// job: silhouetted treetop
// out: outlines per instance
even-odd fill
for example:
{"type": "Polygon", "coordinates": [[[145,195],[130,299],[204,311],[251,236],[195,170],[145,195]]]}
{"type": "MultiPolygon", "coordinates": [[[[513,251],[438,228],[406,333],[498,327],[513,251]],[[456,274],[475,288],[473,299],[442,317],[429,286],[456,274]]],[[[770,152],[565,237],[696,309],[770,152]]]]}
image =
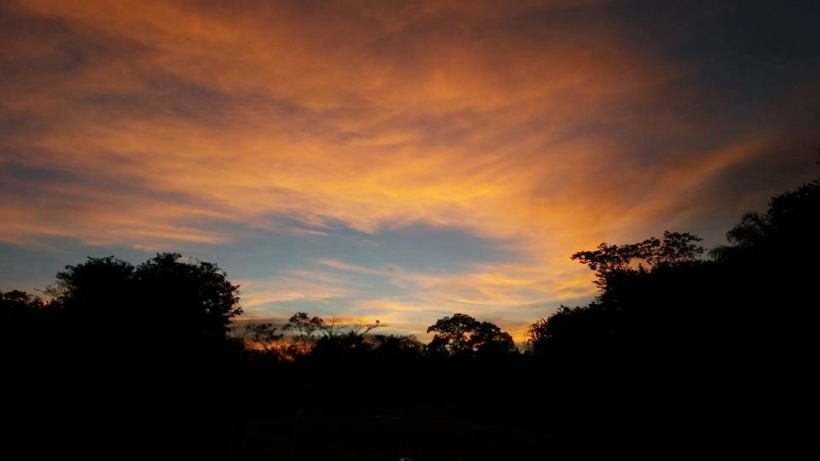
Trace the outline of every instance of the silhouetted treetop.
{"type": "Polygon", "coordinates": [[[801,186],[794,190],[772,197],[766,214],[751,212],[744,214],[740,221],[726,235],[729,245],[718,246],[710,251],[710,255],[717,261],[726,261],[733,260],[740,261],[763,257],[768,258],[776,255],[796,257],[798,253],[817,252],[816,238],[820,230],[820,181],[816,180],[801,186]],[[794,251],[799,246],[799,252],[794,251]]]}
{"type": "Polygon", "coordinates": [[[704,251],[703,247],[697,244],[703,239],[693,234],[665,231],[662,238],[651,237],[638,243],[619,245],[609,245],[604,242],[599,245],[597,250],[589,251],[581,251],[573,254],[571,258],[589,266],[591,270],[595,271],[599,280],[595,283],[602,287],[606,284],[605,279],[614,272],[631,271],[642,271],[658,267],[675,265],[697,260],[704,251]]]}
{"type": "Polygon", "coordinates": [[[39,315],[47,305],[38,297],[23,291],[15,290],[6,292],[0,291],[0,344],[7,343],[12,343],[28,336],[27,340],[32,341],[32,330],[36,331],[43,325],[33,325],[39,315]]]}
{"type": "Polygon", "coordinates": [[[212,262],[183,262],[178,253],[162,253],[136,267],[129,263],[111,256],[99,258],[89,257],[86,262],[69,266],[57,274],[57,283],[47,288],[46,292],[53,297],[53,305],[66,314],[73,328],[88,335],[97,337],[100,341],[126,345],[139,341],[168,345],[173,344],[190,346],[199,341],[226,341],[231,319],[243,312],[239,306],[238,287],[229,281],[226,273],[212,262]]]}
{"type": "Polygon", "coordinates": [[[329,330],[331,326],[327,325],[325,321],[320,317],[316,316],[310,317],[306,312],[298,312],[290,317],[288,321],[283,328],[283,330],[296,332],[296,336],[304,338],[309,338],[318,332],[330,335],[329,330]]]}
{"type": "Polygon", "coordinates": [[[135,268],[131,263],[118,259],[113,256],[101,257],[103,258],[88,257],[86,262],[75,265],[67,265],[65,271],[58,272],[56,276],[57,282],[53,285],[48,286],[45,291],[59,307],[69,310],[76,314],[85,313],[93,315],[103,312],[125,302],[131,302],[136,291],[134,275],[135,268]]]}
{"type": "Polygon", "coordinates": [[[413,335],[373,335],[372,338],[375,350],[382,356],[394,356],[402,354],[420,354],[423,349],[423,344],[413,335]]]}
{"type": "Polygon", "coordinates": [[[211,340],[221,340],[226,338],[232,318],[241,314],[243,310],[239,306],[238,285],[233,285],[228,279],[226,273],[213,263],[200,261],[189,263],[180,261],[181,255],[176,253],[162,253],[138,266],[135,275],[139,290],[139,295],[147,306],[152,303],[162,317],[161,324],[166,326],[169,334],[181,334],[196,338],[211,340]]]}
{"type": "Polygon", "coordinates": [[[16,290],[5,292],[0,291],[0,312],[19,311],[26,311],[34,309],[39,309],[45,307],[42,299],[37,296],[28,293],[24,291],[16,290]]]}
{"type": "Polygon", "coordinates": [[[427,347],[432,351],[444,352],[453,355],[473,353],[489,354],[500,353],[507,353],[515,351],[514,343],[510,335],[491,322],[481,322],[466,314],[455,313],[452,317],[445,317],[437,320],[435,324],[427,328],[427,332],[436,333],[427,347]]]}
{"type": "Polygon", "coordinates": [[[348,335],[353,336],[363,336],[375,329],[388,326],[378,320],[368,323],[340,324],[336,319],[326,320],[318,316],[311,316],[304,312],[298,312],[291,316],[282,330],[295,332],[296,338],[304,340],[311,339],[315,336],[332,337],[344,336],[348,335]]]}
{"type": "Polygon", "coordinates": [[[529,326],[528,333],[528,342],[534,355],[542,355],[550,352],[557,353],[576,353],[586,350],[605,347],[611,340],[615,331],[615,318],[619,313],[603,304],[593,302],[587,306],[570,307],[562,305],[552,315],[538,320],[529,326]]]}

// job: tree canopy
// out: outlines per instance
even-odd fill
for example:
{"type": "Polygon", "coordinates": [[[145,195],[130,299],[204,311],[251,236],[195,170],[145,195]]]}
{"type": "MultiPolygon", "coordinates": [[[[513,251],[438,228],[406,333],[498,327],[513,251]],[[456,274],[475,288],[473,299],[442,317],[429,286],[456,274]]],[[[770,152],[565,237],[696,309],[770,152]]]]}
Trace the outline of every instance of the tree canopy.
{"type": "Polygon", "coordinates": [[[614,273],[628,271],[643,271],[658,267],[670,266],[695,261],[704,251],[704,247],[697,244],[703,239],[690,233],[685,233],[665,231],[662,238],[651,237],[640,242],[621,245],[610,245],[604,242],[599,245],[597,250],[589,250],[576,252],[571,256],[571,260],[577,260],[596,272],[598,286],[602,288],[606,285],[606,279],[614,273]]]}
{"type": "Polygon", "coordinates": [[[778,259],[782,261],[789,259],[797,260],[818,255],[818,246],[815,242],[820,230],[820,221],[817,216],[820,209],[820,180],[816,180],[789,191],[772,197],[769,202],[768,209],[765,213],[747,212],[736,225],[725,234],[728,244],[713,248],[709,255],[719,262],[730,262],[745,263],[764,260],[768,263],[774,263],[778,259]]]}
{"type": "Polygon", "coordinates": [[[452,355],[464,355],[476,353],[482,355],[488,354],[509,353],[515,351],[514,343],[510,335],[491,322],[481,322],[466,314],[457,313],[450,317],[445,317],[437,320],[435,324],[428,327],[427,332],[435,334],[428,346],[429,350],[442,352],[452,355]]]}
{"type": "Polygon", "coordinates": [[[130,263],[111,256],[98,258],[90,257],[84,263],[66,266],[66,270],[57,274],[57,283],[47,288],[46,292],[53,297],[53,306],[65,314],[77,333],[114,347],[134,348],[133,344],[149,344],[156,347],[197,348],[206,343],[214,344],[227,341],[231,319],[243,312],[239,306],[238,286],[229,281],[226,273],[212,262],[183,262],[179,253],[162,253],[136,267],[130,263]]]}

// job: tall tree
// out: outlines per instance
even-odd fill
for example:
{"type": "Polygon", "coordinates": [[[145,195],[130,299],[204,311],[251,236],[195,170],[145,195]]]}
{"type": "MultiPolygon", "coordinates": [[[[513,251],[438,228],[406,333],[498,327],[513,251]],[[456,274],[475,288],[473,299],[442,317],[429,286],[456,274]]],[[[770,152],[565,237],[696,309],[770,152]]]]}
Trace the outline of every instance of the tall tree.
{"type": "Polygon", "coordinates": [[[66,270],[57,274],[57,283],[47,288],[46,292],[52,296],[54,305],[63,313],[68,325],[75,333],[74,343],[98,349],[127,350],[136,355],[147,349],[180,348],[198,348],[206,344],[227,343],[230,320],[243,312],[239,306],[238,287],[229,281],[226,273],[215,264],[207,262],[183,262],[178,253],[162,253],[136,267],[129,263],[111,256],[100,258],[89,257],[85,263],[66,266],[66,270]]]}
{"type": "Polygon", "coordinates": [[[158,316],[155,329],[171,338],[177,338],[182,341],[222,341],[226,340],[232,318],[241,314],[242,310],[239,305],[238,286],[229,281],[226,273],[213,263],[200,261],[194,262],[182,262],[180,253],[162,253],[136,267],[135,275],[139,296],[144,306],[154,308],[158,316]]]}
{"type": "Polygon", "coordinates": [[[428,327],[427,333],[436,333],[427,348],[433,351],[444,352],[451,355],[459,355],[472,354],[478,352],[484,354],[496,353],[500,352],[505,353],[513,352],[515,348],[512,338],[508,333],[504,332],[496,325],[490,322],[481,322],[466,314],[457,313],[450,317],[445,317],[437,320],[435,324],[428,327]]]}

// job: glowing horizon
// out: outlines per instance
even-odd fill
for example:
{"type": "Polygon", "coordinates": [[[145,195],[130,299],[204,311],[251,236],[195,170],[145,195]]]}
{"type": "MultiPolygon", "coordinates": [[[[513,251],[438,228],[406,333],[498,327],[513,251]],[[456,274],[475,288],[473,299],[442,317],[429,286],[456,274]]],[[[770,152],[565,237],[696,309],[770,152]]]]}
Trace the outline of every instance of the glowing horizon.
{"type": "Polygon", "coordinates": [[[568,256],[598,244],[637,241],[670,230],[696,233],[713,247],[745,210],[761,209],[769,197],[817,176],[813,165],[820,119],[819,61],[813,24],[818,7],[708,2],[709,7],[658,5],[619,0],[461,1],[200,2],[175,0],[149,2],[34,0],[0,5],[0,98],[0,184],[4,205],[0,214],[0,289],[39,289],[66,265],[109,253],[138,264],[163,250],[218,263],[240,287],[247,318],[285,318],[298,310],[329,317],[378,319],[396,331],[420,336],[438,318],[460,312],[495,322],[521,340],[526,326],[564,304],[586,303],[595,293],[591,273],[568,256]]]}

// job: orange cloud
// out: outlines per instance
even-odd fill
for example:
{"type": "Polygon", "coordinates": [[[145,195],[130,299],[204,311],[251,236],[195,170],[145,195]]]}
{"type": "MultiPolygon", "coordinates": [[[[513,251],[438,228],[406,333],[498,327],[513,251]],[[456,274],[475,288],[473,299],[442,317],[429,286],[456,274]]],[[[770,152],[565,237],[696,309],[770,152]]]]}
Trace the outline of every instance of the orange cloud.
{"type": "MultiPolygon", "coordinates": [[[[393,316],[397,325],[409,325],[422,308],[431,317],[446,308],[496,316],[505,309],[529,316],[526,306],[554,304],[591,295],[588,271],[568,259],[571,252],[596,246],[600,241],[637,240],[690,222],[712,205],[698,201],[692,191],[756,155],[771,142],[771,132],[761,132],[741,143],[728,136],[707,145],[661,145],[651,157],[642,143],[653,130],[676,140],[696,137],[708,122],[680,117],[662,107],[685,107],[697,91],[680,83],[691,71],[683,65],[651,57],[600,16],[575,14],[610,2],[587,0],[504,2],[465,1],[369,2],[323,2],[307,9],[298,2],[240,2],[32,0],[6,7],[21,20],[39,25],[9,38],[2,57],[21,76],[3,83],[0,115],[23,124],[0,141],[0,176],[5,184],[0,240],[24,246],[49,237],[74,237],[89,245],[122,244],[148,249],[183,243],[217,245],[243,238],[236,224],[277,233],[314,232],[337,224],[371,234],[418,224],[459,229],[502,246],[517,263],[475,266],[458,274],[428,274],[358,268],[342,261],[324,261],[324,266],[341,271],[364,269],[408,291],[398,299],[363,300],[357,306],[370,309],[378,301],[393,316]],[[39,179],[32,172],[58,172],[59,179],[39,179]],[[318,230],[295,229],[286,222],[307,224],[318,230]]],[[[330,284],[306,282],[314,274],[285,274],[272,281],[248,280],[245,302],[249,308],[285,301],[361,296],[349,278],[330,284]]]]}
{"type": "MultiPolygon", "coordinates": [[[[157,114],[111,114],[111,110],[64,100],[48,109],[72,111],[48,136],[29,139],[27,144],[49,154],[30,162],[80,173],[103,171],[110,176],[132,180],[159,194],[180,194],[184,200],[199,199],[197,206],[252,222],[270,214],[293,215],[316,225],[331,217],[366,232],[415,222],[464,227],[482,235],[503,238],[527,233],[540,240],[552,239],[554,216],[567,212],[554,208],[533,214],[530,204],[541,186],[576,173],[566,168],[587,164],[593,148],[556,142],[568,129],[597,115],[610,104],[644,99],[642,91],[661,76],[646,74],[640,80],[627,70],[642,65],[607,39],[560,31],[560,40],[543,43],[505,34],[491,26],[498,10],[434,8],[398,12],[404,26],[365,28],[359,23],[379,20],[348,13],[316,18],[278,10],[235,15],[225,15],[177,2],[158,2],[146,7],[126,6],[119,2],[42,2],[26,3],[25,7],[108,39],[136,42],[150,51],[133,54],[133,62],[91,64],[57,86],[55,100],[68,93],[85,97],[107,91],[138,93],[152,104],[158,97],[133,67],[225,93],[227,98],[256,94],[263,102],[225,108],[229,125],[217,128],[159,108],[157,114]],[[272,110],[265,103],[283,102],[296,108],[295,113],[272,110]],[[518,125],[534,123],[545,129],[518,135],[518,125]],[[455,33],[447,20],[462,24],[463,32],[455,33]],[[423,30],[410,34],[414,20],[423,30]]],[[[552,8],[566,8],[578,2],[552,2],[552,8]]],[[[523,13],[517,6],[508,15],[523,13]]]]}

